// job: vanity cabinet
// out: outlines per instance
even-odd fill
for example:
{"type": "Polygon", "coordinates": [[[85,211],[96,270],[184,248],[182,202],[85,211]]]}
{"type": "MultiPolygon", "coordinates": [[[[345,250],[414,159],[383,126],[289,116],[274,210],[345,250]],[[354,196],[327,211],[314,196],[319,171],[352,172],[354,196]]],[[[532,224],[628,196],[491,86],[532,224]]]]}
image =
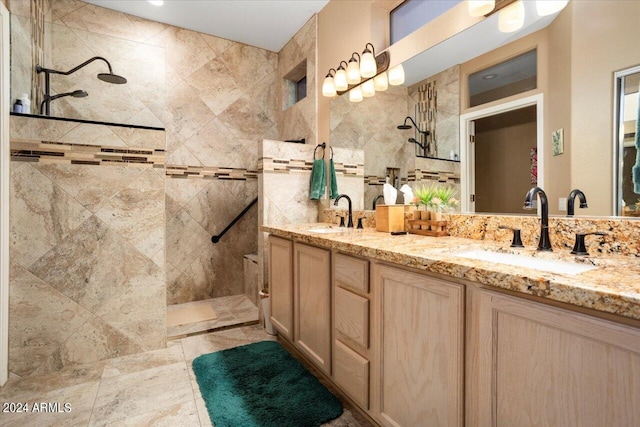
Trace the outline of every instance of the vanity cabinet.
{"type": "Polygon", "coordinates": [[[330,251],[325,249],[298,243],[294,243],[293,247],[294,297],[294,345],[323,371],[329,376],[331,373],[331,298],[330,251]]]}
{"type": "Polygon", "coordinates": [[[362,409],[369,410],[370,406],[369,400],[371,383],[370,378],[373,353],[371,346],[372,312],[372,295],[370,291],[369,274],[369,260],[338,253],[333,258],[334,327],[333,340],[333,379],[362,409]]]}
{"type": "Polygon", "coordinates": [[[464,306],[464,286],[398,268],[375,264],[372,270],[373,285],[378,293],[379,330],[376,338],[379,348],[379,361],[377,381],[373,388],[375,417],[384,426],[463,426],[464,306]]]}
{"type": "Polygon", "coordinates": [[[270,320],[279,333],[291,341],[293,338],[293,305],[294,301],[293,282],[293,242],[288,240],[273,236],[269,236],[268,240],[269,254],[269,264],[268,275],[270,294],[271,313],[270,320]]]}
{"type": "Polygon", "coordinates": [[[470,355],[468,363],[469,377],[467,394],[468,426],[595,426],[640,426],[640,411],[637,400],[640,393],[640,329],[551,306],[501,294],[488,290],[479,290],[470,303],[470,355]]]}

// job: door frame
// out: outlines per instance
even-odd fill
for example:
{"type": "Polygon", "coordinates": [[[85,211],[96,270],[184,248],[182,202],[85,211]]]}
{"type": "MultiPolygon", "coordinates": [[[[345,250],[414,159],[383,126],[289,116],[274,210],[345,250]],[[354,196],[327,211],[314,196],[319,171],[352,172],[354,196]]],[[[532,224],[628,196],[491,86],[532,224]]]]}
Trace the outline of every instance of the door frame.
{"type": "Polygon", "coordinates": [[[461,212],[466,213],[475,213],[475,206],[470,200],[471,190],[475,188],[475,164],[470,161],[472,150],[470,139],[468,136],[473,121],[480,119],[515,110],[531,106],[536,106],[536,141],[538,163],[537,167],[538,173],[538,182],[537,186],[543,188],[544,184],[544,152],[543,93],[533,95],[499,104],[486,108],[467,113],[460,116],[460,153],[461,169],[460,173],[461,193],[461,212]]]}
{"type": "Polygon", "coordinates": [[[10,14],[4,4],[0,1],[0,105],[0,387],[8,380],[8,369],[9,299],[9,177],[10,155],[9,126],[10,98],[9,52],[10,38],[9,26],[10,22],[10,14]]]}

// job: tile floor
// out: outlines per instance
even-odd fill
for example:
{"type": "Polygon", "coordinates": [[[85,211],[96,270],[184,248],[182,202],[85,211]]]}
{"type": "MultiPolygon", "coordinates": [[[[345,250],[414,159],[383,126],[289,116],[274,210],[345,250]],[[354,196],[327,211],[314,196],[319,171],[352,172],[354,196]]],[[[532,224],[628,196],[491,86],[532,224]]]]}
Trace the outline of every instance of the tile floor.
{"type": "Polygon", "coordinates": [[[258,309],[254,303],[245,295],[233,295],[175,305],[171,305],[167,307],[167,312],[170,312],[178,307],[187,307],[207,304],[211,305],[217,317],[213,320],[169,327],[167,330],[168,339],[187,336],[186,335],[240,324],[244,324],[258,321],[258,309]]]}
{"type": "MultiPolygon", "coordinates": [[[[212,426],[191,367],[191,361],[199,355],[260,341],[276,339],[256,324],[169,341],[167,348],[90,364],[66,368],[60,371],[40,376],[13,378],[0,390],[0,402],[39,402],[60,403],[61,409],[65,403],[69,403],[72,411],[57,413],[0,413],[0,426],[55,426],[62,425],[85,426],[212,426]]],[[[326,425],[334,427],[371,425],[345,402],[345,411],[341,417],[326,425]]]]}

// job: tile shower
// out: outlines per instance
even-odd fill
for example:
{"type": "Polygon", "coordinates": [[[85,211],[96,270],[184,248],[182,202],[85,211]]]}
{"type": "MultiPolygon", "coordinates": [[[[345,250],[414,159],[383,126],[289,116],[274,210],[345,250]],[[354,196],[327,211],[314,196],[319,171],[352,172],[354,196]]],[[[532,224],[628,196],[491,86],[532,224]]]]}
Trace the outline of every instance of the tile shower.
{"type": "MultiPolygon", "coordinates": [[[[129,79],[126,85],[105,85],[96,79],[100,64],[92,64],[72,76],[51,78],[55,92],[83,89],[90,94],[85,98],[61,98],[52,103],[52,115],[115,123],[126,123],[166,129],[162,131],[15,116],[11,116],[11,300],[10,372],[20,376],[44,373],[69,366],[165,347],[167,306],[221,297],[220,318],[229,321],[228,313],[246,322],[248,305],[234,296],[244,294],[243,255],[257,253],[258,210],[253,208],[214,246],[211,241],[258,193],[258,141],[306,136],[308,143],[315,143],[315,93],[283,112],[280,82],[290,69],[307,60],[307,80],[315,80],[316,17],[310,20],[279,54],[212,36],[146,20],[74,0],[45,0],[45,65],[65,71],[96,55],[108,58],[116,73],[129,79]],[[300,129],[284,129],[292,119],[306,124],[300,129]]],[[[30,90],[31,70],[35,61],[29,54],[32,41],[29,0],[9,0],[12,17],[12,98],[30,90]]]]}

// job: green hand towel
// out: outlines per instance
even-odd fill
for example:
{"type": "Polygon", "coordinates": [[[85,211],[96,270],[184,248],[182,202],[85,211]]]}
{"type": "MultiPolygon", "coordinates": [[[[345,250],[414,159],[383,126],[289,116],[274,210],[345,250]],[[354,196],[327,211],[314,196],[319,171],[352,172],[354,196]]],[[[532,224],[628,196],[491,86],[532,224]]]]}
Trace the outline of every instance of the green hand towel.
{"type": "Polygon", "coordinates": [[[310,187],[310,200],[319,200],[324,194],[326,182],[325,181],[325,166],[324,159],[315,159],[313,163],[311,174],[310,187]]]}
{"type": "Polygon", "coordinates": [[[334,162],[332,157],[330,160],[330,199],[334,199],[338,197],[339,193],[338,192],[337,181],[334,162]]]}

